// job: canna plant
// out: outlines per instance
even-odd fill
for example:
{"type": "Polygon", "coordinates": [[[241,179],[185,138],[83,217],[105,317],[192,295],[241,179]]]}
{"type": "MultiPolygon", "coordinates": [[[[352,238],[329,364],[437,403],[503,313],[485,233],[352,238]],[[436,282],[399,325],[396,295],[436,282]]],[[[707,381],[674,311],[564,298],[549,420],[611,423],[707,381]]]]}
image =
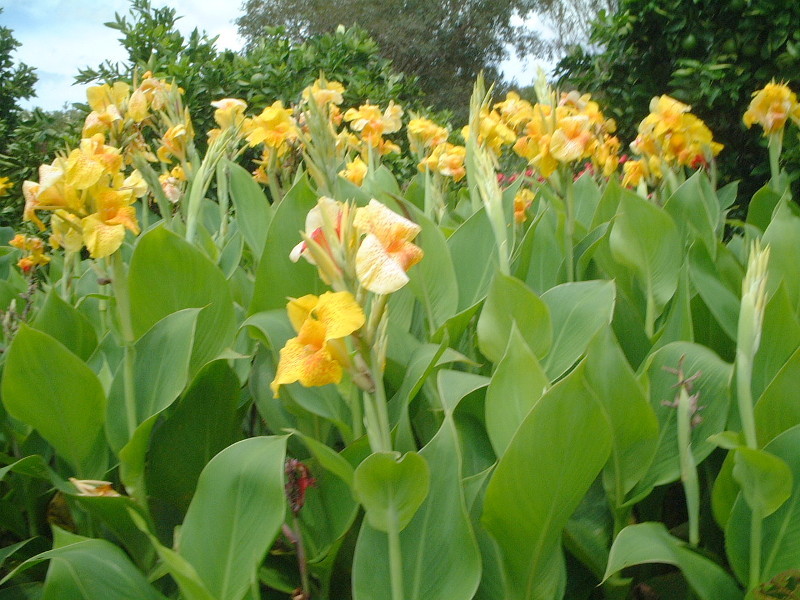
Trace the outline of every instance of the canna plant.
{"type": "MultiPolygon", "coordinates": [[[[457,132],[393,104],[343,108],[343,85],[321,78],[289,107],[277,101],[253,116],[245,101],[229,97],[213,102],[215,130],[196,133],[177,87],[144,73],[139,81],[89,88],[90,107],[80,145],[41,167],[39,182],[25,182],[25,218],[49,238],[1,231],[7,246],[0,259],[2,321],[1,592],[22,597],[241,599],[278,598],[430,599],[677,598],[725,599],[790,597],[799,572],[800,415],[795,404],[800,341],[800,216],[780,168],[780,143],[772,141],[773,177],[752,199],[745,222],[726,219],[738,196],[735,183],[717,190],[713,159],[723,149],[689,107],[666,96],[655,98],[626,157],[612,122],[588,95],[555,93],[541,80],[534,105],[511,93],[499,103],[477,82],[467,127],[457,132]],[[396,153],[404,126],[419,174],[399,182],[383,160],[396,153]],[[240,164],[249,149],[262,153],[254,165],[240,164]],[[208,135],[207,152],[196,151],[196,135],[208,135]]],[[[744,120],[780,137],[800,109],[788,86],[772,84],[757,94],[744,120]]]]}

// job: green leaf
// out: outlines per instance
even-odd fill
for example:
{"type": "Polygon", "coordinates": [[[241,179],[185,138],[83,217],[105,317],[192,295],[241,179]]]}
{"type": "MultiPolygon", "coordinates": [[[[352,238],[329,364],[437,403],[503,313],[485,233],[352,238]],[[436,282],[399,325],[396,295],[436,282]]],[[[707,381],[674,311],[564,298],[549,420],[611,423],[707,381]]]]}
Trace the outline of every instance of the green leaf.
{"type": "Polygon", "coordinates": [[[763,235],[762,244],[770,246],[770,253],[768,269],[768,292],[773,293],[783,280],[793,313],[800,318],[800,245],[798,241],[800,237],[800,219],[786,204],[781,204],[776,210],[773,218],[763,235]]]}
{"type": "Polygon", "coordinates": [[[92,324],[84,315],[60,298],[54,286],[48,294],[44,304],[30,325],[36,329],[52,336],[82,360],[87,361],[97,346],[97,335],[92,324]]]}
{"type": "Polygon", "coordinates": [[[708,441],[709,436],[725,431],[730,405],[730,382],[733,370],[731,365],[723,361],[711,351],[703,346],[686,342],[676,342],[665,346],[650,356],[641,369],[646,374],[650,392],[650,403],[659,421],[658,448],[649,472],[642,485],[659,485],[677,480],[680,476],[676,409],[673,405],[677,392],[675,385],[678,380],[677,375],[670,371],[682,366],[685,378],[698,375],[692,386],[692,394],[699,394],[697,403],[701,420],[692,430],[691,443],[695,463],[699,465],[716,447],[708,441]]]}
{"type": "Polygon", "coordinates": [[[797,387],[800,380],[800,348],[798,348],[774,378],[758,400],[755,406],[754,412],[757,435],[760,444],[765,444],[773,439],[783,432],[800,423],[800,402],[797,402],[797,387]]]}
{"type": "Polygon", "coordinates": [[[481,208],[462,224],[447,240],[458,286],[458,311],[462,311],[474,305],[486,296],[493,276],[498,267],[497,250],[492,229],[484,208],[481,208]],[[480,256],[481,260],[474,260],[475,256],[480,256]]]}
{"type": "Polygon", "coordinates": [[[382,532],[388,532],[390,528],[394,527],[401,531],[406,527],[427,496],[430,482],[430,472],[427,462],[417,452],[409,452],[401,456],[393,452],[379,452],[371,455],[355,469],[353,484],[355,495],[365,508],[367,519],[371,527],[382,532]]]}
{"type": "Polygon", "coordinates": [[[551,318],[553,335],[550,351],[543,361],[544,369],[551,380],[555,380],[575,364],[584,352],[595,333],[611,322],[614,310],[616,289],[613,281],[586,281],[561,284],[545,292],[541,299],[548,307],[551,318]]]}
{"type": "Polygon", "coordinates": [[[722,281],[719,270],[703,245],[694,244],[689,253],[689,270],[692,282],[703,300],[716,320],[731,340],[737,340],[737,333],[740,301],[738,296],[722,281]]]}
{"type": "Polygon", "coordinates": [[[762,231],[765,231],[770,223],[773,213],[781,198],[782,197],[770,188],[769,185],[765,185],[754,194],[748,205],[748,210],[746,220],[747,223],[756,227],[762,231]]]}
{"type": "Polygon", "coordinates": [[[611,498],[618,509],[623,503],[626,495],[644,476],[655,453],[658,440],[658,421],[644,391],[635,377],[610,328],[605,326],[592,340],[587,350],[585,373],[587,384],[599,402],[611,426],[612,436],[611,458],[604,469],[604,482],[611,498]]]}
{"type": "Polygon", "coordinates": [[[322,286],[315,267],[303,259],[293,264],[289,258],[292,248],[302,241],[300,232],[305,230],[306,214],[317,205],[317,194],[312,190],[305,175],[288,192],[278,206],[270,223],[264,246],[264,250],[256,274],[252,300],[248,312],[251,314],[272,309],[285,308],[287,297],[299,297],[311,293],[318,293],[322,286]]]}
{"type": "Polygon", "coordinates": [[[211,460],[200,475],[195,495],[190,505],[181,530],[180,553],[194,568],[211,594],[218,600],[239,600],[256,579],[258,568],[277,534],[284,519],[285,503],[283,480],[286,440],[284,436],[250,438],[229,446],[211,460]]]}
{"type": "Polygon", "coordinates": [[[56,452],[74,468],[81,478],[97,477],[103,472],[106,456],[103,426],[106,407],[106,398],[99,380],[86,364],[51,336],[22,324],[7,352],[2,385],[2,400],[9,414],[32,427],[55,448],[56,452]]]}
{"type": "Polygon", "coordinates": [[[612,546],[604,580],[623,569],[635,565],[650,563],[670,564],[679,568],[682,574],[700,600],[742,600],[743,594],[733,579],[718,565],[704,556],[693,551],[681,540],[670,535],[662,523],[642,523],[626,527],[619,533],[612,546]]]}
{"type": "Polygon", "coordinates": [[[716,253],[717,242],[716,229],[720,209],[716,198],[708,198],[701,184],[701,178],[707,177],[702,171],[698,171],[677,188],[664,205],[664,210],[671,215],[678,228],[680,238],[687,246],[694,241],[698,241],[703,244],[707,252],[713,259],[716,253]]]}
{"type": "MultiPolygon", "coordinates": [[[[787,464],[791,470],[792,488],[788,501],[782,504],[777,510],[762,521],[762,525],[760,579],[764,581],[786,570],[800,568],[800,537],[797,533],[800,529],[800,426],[795,426],[781,434],[764,447],[764,451],[773,455],[787,464]]],[[[725,531],[727,556],[734,572],[740,580],[747,581],[749,571],[751,511],[743,494],[740,494],[733,507],[725,531]]]]}
{"type": "Polygon", "coordinates": [[[139,338],[165,316],[187,308],[203,308],[198,317],[190,366],[192,374],[232,344],[235,331],[233,300],[228,284],[222,272],[198,249],[164,227],[157,227],[140,237],[131,259],[129,275],[132,320],[135,334],[139,338]]]}
{"type": "Polygon", "coordinates": [[[421,226],[422,230],[414,242],[421,247],[425,254],[422,260],[408,271],[410,289],[422,306],[429,323],[429,330],[434,331],[457,312],[459,300],[458,283],[448,245],[439,227],[414,206],[405,202],[404,207],[410,213],[409,217],[421,226]]]}
{"type": "Polygon", "coordinates": [[[548,307],[539,297],[519,280],[513,277],[497,272],[480,315],[477,326],[478,336],[478,347],[485,356],[494,362],[498,362],[505,352],[511,332],[512,324],[515,323],[526,343],[537,357],[544,357],[550,348],[552,335],[552,329],[548,307]]]}
{"type": "Polygon", "coordinates": [[[171,535],[173,528],[181,522],[193,495],[202,469],[218,453],[241,438],[241,415],[237,409],[240,399],[240,387],[238,379],[226,361],[218,360],[207,364],[195,377],[173,411],[152,432],[147,459],[146,484],[153,514],[163,533],[171,535]],[[180,453],[175,452],[176,448],[182,449],[180,453]]]}
{"type": "Polygon", "coordinates": [[[235,216],[238,227],[256,259],[262,256],[269,225],[273,215],[273,210],[261,188],[249,172],[235,163],[225,160],[225,166],[230,178],[230,195],[235,211],[235,216]]]}
{"type": "Polygon", "coordinates": [[[800,323],[793,313],[785,287],[782,283],[766,304],[762,329],[762,341],[753,360],[753,372],[751,381],[753,397],[758,399],[791,358],[800,346],[800,323]]]}
{"type": "Polygon", "coordinates": [[[792,489],[792,473],[787,464],[781,459],[763,450],[741,447],[735,451],[734,464],[732,473],[734,478],[739,484],[744,498],[751,510],[758,510],[763,517],[767,517],[783,505],[790,496],[792,489]]]}
{"type": "Polygon", "coordinates": [[[601,409],[586,386],[583,365],[579,365],[573,372],[549,390],[528,414],[498,464],[486,490],[482,523],[499,547],[506,580],[506,600],[561,598],[565,587],[565,566],[560,542],[563,528],[607,460],[611,449],[611,434],[601,409]]]}
{"type": "MultiPolygon", "coordinates": [[[[427,497],[400,536],[405,600],[469,600],[473,597],[481,576],[480,556],[467,512],[461,482],[461,456],[458,446],[457,434],[451,417],[447,416],[436,435],[420,452],[430,469],[430,487],[427,497]]],[[[362,526],[356,546],[353,568],[353,591],[355,600],[391,600],[387,536],[365,522],[362,526]]]]}
{"type": "Polygon", "coordinates": [[[131,432],[146,420],[170,406],[183,390],[188,379],[191,353],[199,309],[185,309],[169,315],[160,320],[135,343],[133,350],[133,388],[135,400],[135,422],[129,422],[124,390],[125,367],[124,362],[119,366],[110,390],[106,425],[108,440],[116,452],[129,441],[131,432]]]}
{"type": "Polygon", "coordinates": [[[682,255],[682,246],[675,223],[669,214],[648,201],[634,194],[621,194],[619,211],[610,234],[610,247],[613,259],[633,270],[646,295],[654,305],[655,312],[654,317],[658,315],[674,293],[677,287],[682,255]]]}
{"type": "Polygon", "coordinates": [[[550,382],[539,363],[523,339],[515,323],[512,323],[511,333],[505,354],[498,364],[487,389],[485,405],[486,428],[496,455],[502,456],[518,428],[530,410],[546,391],[550,382]]]}
{"type": "Polygon", "coordinates": [[[41,598],[45,600],[99,600],[128,600],[132,598],[144,600],[165,600],[164,596],[157,592],[148,582],[144,575],[136,569],[121,549],[105,540],[89,539],[39,554],[35,559],[50,559],[50,565],[41,598]]]}

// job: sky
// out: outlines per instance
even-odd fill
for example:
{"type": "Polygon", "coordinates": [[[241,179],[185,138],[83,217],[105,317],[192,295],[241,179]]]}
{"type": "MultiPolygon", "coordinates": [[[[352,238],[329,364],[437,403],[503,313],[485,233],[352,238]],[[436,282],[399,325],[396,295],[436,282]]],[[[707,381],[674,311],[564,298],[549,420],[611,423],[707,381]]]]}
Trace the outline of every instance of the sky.
{"type": "MultiPolygon", "coordinates": [[[[104,26],[105,22],[114,21],[115,14],[128,15],[130,0],[0,0],[0,25],[13,29],[13,35],[21,45],[12,57],[17,62],[23,62],[35,68],[39,80],[35,89],[37,96],[20,104],[27,109],[38,107],[48,110],[62,109],[68,103],[85,101],[85,86],[71,85],[80,68],[95,67],[107,60],[114,62],[124,60],[125,54],[118,41],[119,32],[104,26]]],[[[185,36],[195,27],[211,36],[219,36],[216,48],[239,50],[243,42],[237,35],[233,20],[241,14],[241,0],[152,0],[155,7],[168,6],[176,9],[177,15],[182,17],[176,24],[185,36]]],[[[511,59],[504,64],[505,75],[523,85],[529,84],[535,75],[535,61],[511,59]]]]}

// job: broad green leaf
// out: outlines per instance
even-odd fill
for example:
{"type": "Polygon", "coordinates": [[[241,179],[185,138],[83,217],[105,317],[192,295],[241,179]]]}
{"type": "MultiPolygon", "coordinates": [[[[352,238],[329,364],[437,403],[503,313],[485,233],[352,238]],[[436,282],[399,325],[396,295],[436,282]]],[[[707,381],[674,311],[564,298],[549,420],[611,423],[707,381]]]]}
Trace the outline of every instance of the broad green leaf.
{"type": "Polygon", "coordinates": [[[611,449],[611,432],[602,411],[585,382],[583,365],[579,365],[573,372],[549,390],[528,414],[498,464],[487,488],[482,523],[499,547],[506,580],[506,600],[531,599],[551,600],[562,596],[565,588],[565,566],[560,542],[563,528],[607,460],[611,449]]]}
{"type": "Polygon", "coordinates": [[[139,514],[131,513],[131,519],[145,536],[149,539],[153,547],[169,573],[178,585],[185,600],[216,600],[206,588],[203,582],[192,565],[188,561],[175,551],[162,545],[156,536],[151,533],[144,520],[139,514]]]}
{"type": "Polygon", "coordinates": [[[739,484],[744,498],[751,510],[758,510],[763,517],[771,515],[783,505],[790,497],[793,485],[792,473],[789,467],[782,459],[763,450],[744,447],[740,447],[735,452],[733,472],[733,477],[739,484]]]}
{"type": "Polygon", "coordinates": [[[605,579],[624,568],[645,563],[657,563],[670,564],[678,567],[694,592],[700,600],[742,600],[743,594],[732,577],[713,561],[687,547],[684,541],[670,535],[662,523],[647,522],[629,526],[623,529],[614,541],[610,553],[605,579]]]}
{"type": "Polygon", "coordinates": [[[410,213],[409,217],[421,226],[422,230],[414,241],[425,253],[423,259],[408,271],[410,288],[421,305],[428,321],[430,332],[435,331],[449,318],[456,314],[459,303],[458,283],[447,242],[439,227],[414,206],[407,203],[402,206],[410,213]]]}
{"type": "Polygon", "coordinates": [[[140,531],[130,515],[131,511],[143,516],[143,509],[139,507],[131,497],[125,496],[84,496],[71,492],[70,496],[73,502],[78,505],[95,519],[97,524],[101,523],[113,535],[112,540],[125,548],[130,556],[140,568],[145,569],[150,568],[154,556],[152,547],[146,536],[140,531]]]}
{"type": "Polygon", "coordinates": [[[133,598],[144,600],[165,600],[164,596],[157,592],[148,582],[144,575],[130,561],[121,549],[105,540],[87,539],[38,555],[37,559],[50,559],[50,565],[41,598],[45,600],[129,600],[133,598]]]}
{"type": "Polygon", "coordinates": [[[129,414],[125,398],[125,380],[126,374],[125,361],[119,366],[110,390],[106,423],[108,440],[116,452],[129,441],[132,431],[149,418],[170,406],[183,390],[188,380],[192,346],[200,309],[185,309],[169,315],[160,320],[134,344],[132,361],[133,391],[135,402],[135,414],[129,414]]]}
{"type": "Polygon", "coordinates": [[[51,336],[22,324],[7,352],[2,385],[2,398],[6,409],[11,416],[33,427],[82,478],[98,476],[103,472],[106,456],[103,426],[106,404],[106,398],[99,380],[86,364],[51,336]]]}
{"type": "Polygon", "coordinates": [[[235,374],[225,361],[219,360],[207,364],[195,377],[177,404],[164,421],[153,430],[147,455],[146,485],[152,512],[162,532],[171,536],[172,529],[181,522],[193,496],[201,471],[216,454],[241,438],[241,413],[237,410],[240,399],[240,386],[235,374]],[[176,453],[175,449],[181,449],[180,453],[176,453]]]}
{"type": "Polygon", "coordinates": [[[618,508],[624,503],[625,496],[646,473],[656,450],[658,439],[658,421],[644,391],[635,377],[610,328],[605,326],[594,338],[588,347],[585,370],[586,382],[603,409],[612,431],[612,446],[611,457],[604,471],[604,482],[611,499],[618,508]]]}
{"type": "Polygon", "coordinates": [[[692,384],[692,394],[698,394],[697,402],[699,422],[692,430],[692,452],[696,465],[703,461],[716,447],[708,441],[709,436],[725,431],[730,405],[730,383],[733,368],[705,347],[687,342],[676,342],[665,346],[651,355],[643,366],[642,372],[646,374],[650,392],[650,404],[659,421],[658,448],[649,472],[642,484],[659,485],[677,480],[680,474],[677,429],[677,415],[674,403],[677,392],[675,387],[679,376],[672,371],[681,367],[685,378],[696,376],[692,384]]]}
{"type": "Polygon", "coordinates": [[[409,452],[401,456],[393,452],[379,452],[371,455],[355,469],[353,484],[355,495],[364,507],[366,512],[366,517],[371,527],[379,531],[386,532],[393,528],[401,532],[408,524],[427,496],[430,482],[430,471],[427,462],[417,452],[409,452]]]}
{"type": "Polygon", "coordinates": [[[551,380],[555,380],[562,375],[577,362],[584,352],[594,334],[606,325],[611,323],[614,310],[616,289],[613,281],[588,281],[567,283],[552,288],[543,294],[541,299],[548,307],[551,318],[553,335],[550,351],[543,361],[543,367],[551,380]]]}
{"type": "Polygon", "coordinates": [[[689,253],[689,270],[692,282],[703,300],[716,320],[731,340],[737,340],[737,334],[740,299],[721,279],[717,268],[704,246],[694,243],[689,253]]]}
{"type": "Polygon", "coordinates": [[[675,191],[667,200],[664,206],[664,210],[671,215],[678,228],[680,238],[687,247],[694,241],[701,242],[712,259],[715,257],[717,245],[716,228],[720,210],[716,198],[708,198],[701,184],[701,178],[707,177],[702,171],[698,171],[683,183],[675,191]]]}
{"type": "MultiPolygon", "coordinates": [[[[475,538],[470,525],[461,484],[461,458],[457,443],[457,434],[451,417],[447,416],[438,432],[420,453],[430,468],[430,488],[427,497],[408,525],[400,534],[401,551],[403,566],[404,600],[469,600],[473,597],[481,576],[480,558],[475,538]]],[[[362,526],[356,546],[353,568],[353,591],[355,600],[391,600],[387,536],[365,522],[362,526]]]]}
{"type": "Polygon", "coordinates": [[[552,336],[552,329],[548,307],[534,292],[517,279],[497,272],[480,315],[477,326],[478,336],[478,347],[485,356],[494,362],[498,362],[505,352],[511,332],[512,324],[516,324],[523,338],[533,353],[540,358],[546,355],[550,348],[552,336]]]}
{"type": "Polygon", "coordinates": [[[461,400],[468,395],[477,390],[488,386],[491,380],[487,377],[462,371],[447,370],[443,370],[438,373],[437,380],[437,388],[442,401],[445,412],[452,415],[456,410],[461,400]]]}
{"type": "Polygon", "coordinates": [[[487,389],[485,405],[486,417],[486,428],[497,456],[501,457],[522,422],[530,410],[549,387],[550,382],[536,358],[530,350],[513,323],[506,352],[498,364],[487,389]]]}
{"type": "Polygon", "coordinates": [[[681,270],[678,288],[669,305],[663,324],[657,333],[653,351],[669,343],[679,341],[694,341],[694,334],[691,307],[691,292],[689,282],[688,268],[685,264],[681,270]]]}
{"type": "Polygon", "coordinates": [[[533,290],[540,294],[556,285],[562,280],[564,269],[564,246],[557,236],[558,218],[555,212],[551,207],[547,207],[544,211],[528,229],[520,244],[518,269],[520,275],[525,274],[525,283],[533,290]]]}
{"type": "Polygon", "coordinates": [[[307,214],[317,203],[317,195],[311,188],[305,176],[292,187],[278,206],[270,223],[264,246],[264,250],[256,274],[252,300],[249,309],[249,314],[285,307],[287,297],[299,297],[311,293],[318,293],[322,286],[315,267],[303,259],[294,264],[289,258],[291,250],[302,241],[300,232],[305,230],[305,222],[307,214]]]}
{"type": "Polygon", "coordinates": [[[653,302],[654,316],[658,315],[674,293],[677,287],[682,255],[682,246],[675,223],[669,214],[647,200],[633,194],[621,194],[619,210],[610,235],[610,249],[615,261],[632,269],[642,287],[649,302],[653,302]]]}
{"type": "Polygon", "coordinates": [[[747,223],[756,227],[762,231],[765,231],[770,223],[773,213],[781,198],[781,196],[771,189],[769,185],[765,185],[754,194],[748,205],[748,210],[746,220],[747,223]]]}
{"type": "MultiPolygon", "coordinates": [[[[800,423],[800,404],[797,400],[797,390],[800,379],[800,346],[777,374],[758,400],[754,409],[757,438],[761,445],[765,444],[784,431],[800,423]]],[[[762,346],[766,341],[762,339],[762,346]]]]}
{"type": "Polygon", "coordinates": [[[273,210],[261,188],[255,181],[250,173],[240,166],[230,161],[225,161],[225,167],[230,179],[230,195],[235,211],[235,216],[238,227],[245,241],[256,258],[261,258],[269,226],[273,214],[273,210]]]}
{"type": "MultiPolygon", "coordinates": [[[[781,434],[764,447],[765,451],[783,460],[790,467],[793,483],[791,493],[788,501],[762,521],[760,580],[765,581],[786,570],[800,568],[800,495],[800,426],[795,426],[781,434]]],[[[741,493],[735,503],[725,530],[727,556],[734,572],[740,580],[747,581],[749,570],[749,556],[751,511],[744,497],[741,493]]]]}
{"type": "Polygon", "coordinates": [[[770,246],[770,252],[768,268],[768,289],[771,294],[783,280],[790,304],[795,315],[800,317],[800,245],[798,241],[800,237],[800,218],[786,205],[782,204],[776,209],[774,217],[764,233],[762,244],[770,246]]]}
{"type": "Polygon", "coordinates": [[[55,287],[52,287],[44,303],[31,324],[36,329],[52,336],[82,360],[87,361],[98,344],[97,335],[92,324],[84,315],[60,298],[55,287]]]}
{"type": "Polygon", "coordinates": [[[257,437],[244,440],[230,446],[214,457],[201,473],[195,493],[181,529],[180,553],[194,568],[211,594],[218,600],[239,600],[256,579],[258,568],[283,523],[286,504],[283,485],[286,437],[257,437]]]}
{"type": "Polygon", "coordinates": [[[791,308],[785,286],[781,284],[772,297],[768,300],[764,313],[761,343],[753,361],[753,372],[751,382],[753,397],[758,399],[800,346],[800,323],[791,308]]]}
{"type": "Polygon", "coordinates": [[[592,176],[588,174],[584,174],[574,183],[573,187],[575,214],[576,224],[582,225],[587,231],[591,228],[591,223],[600,201],[601,197],[600,189],[592,176]]]}
{"type": "Polygon", "coordinates": [[[226,280],[222,272],[198,249],[164,227],[157,227],[139,238],[131,260],[129,275],[132,320],[136,338],[141,337],[159,321],[168,315],[187,308],[202,308],[197,320],[190,370],[194,373],[203,365],[218,356],[221,352],[232,344],[235,330],[233,300],[226,280]]]}
{"type": "Polygon", "coordinates": [[[497,250],[491,225],[486,215],[485,209],[481,208],[462,224],[447,240],[458,285],[458,310],[462,311],[474,305],[486,295],[493,276],[498,267],[497,250]],[[482,258],[475,261],[476,255],[482,258]]]}

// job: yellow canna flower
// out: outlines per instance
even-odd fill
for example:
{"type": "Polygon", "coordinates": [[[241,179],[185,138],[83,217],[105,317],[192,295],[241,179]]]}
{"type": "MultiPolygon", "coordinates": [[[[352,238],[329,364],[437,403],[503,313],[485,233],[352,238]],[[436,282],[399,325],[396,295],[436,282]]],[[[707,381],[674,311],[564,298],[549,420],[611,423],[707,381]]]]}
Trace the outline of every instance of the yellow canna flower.
{"type": "Polygon", "coordinates": [[[0,177],[0,197],[8,195],[10,189],[13,188],[13,184],[8,177],[0,177]]]}
{"type": "Polygon", "coordinates": [[[339,172],[339,175],[360,187],[366,175],[368,169],[367,165],[360,157],[356,157],[353,161],[348,162],[345,169],[339,172]]]}
{"type": "Polygon", "coordinates": [[[532,190],[526,188],[522,188],[516,194],[514,200],[514,212],[515,222],[522,223],[526,220],[526,212],[534,200],[534,194],[532,190]]]}
{"type": "Polygon", "coordinates": [[[594,137],[590,129],[590,120],[584,115],[578,115],[563,118],[558,121],[558,126],[550,138],[549,152],[552,157],[562,163],[572,162],[590,155],[593,148],[594,137]]]}
{"type": "Polygon", "coordinates": [[[321,107],[328,104],[339,105],[343,102],[343,94],[345,90],[344,86],[340,83],[335,81],[326,81],[322,79],[317,79],[312,86],[306,87],[302,93],[302,99],[306,102],[313,98],[317,105],[321,107]]]}
{"type": "Polygon", "coordinates": [[[126,228],[136,235],[140,232],[135,209],[131,204],[133,197],[132,190],[120,190],[107,187],[95,192],[94,196],[98,211],[82,219],[81,223],[84,244],[89,251],[92,258],[101,258],[114,253],[123,244],[126,228]]]}
{"type": "Polygon", "coordinates": [[[250,124],[250,130],[246,138],[250,146],[253,147],[262,142],[268,147],[280,150],[279,154],[286,150],[286,143],[297,138],[299,133],[296,123],[292,116],[293,110],[289,108],[284,108],[282,101],[276,101],[270,106],[264,109],[261,114],[253,119],[250,124]]]}
{"type": "Polygon", "coordinates": [[[170,156],[174,156],[179,160],[183,161],[186,157],[187,146],[190,136],[189,132],[184,124],[178,124],[169,128],[161,139],[161,145],[157,151],[157,157],[162,162],[168,163],[171,161],[170,156]]]}
{"type": "Polygon", "coordinates": [[[64,210],[56,210],[53,214],[50,221],[50,227],[51,231],[49,242],[54,249],[63,248],[68,252],[79,252],[83,246],[83,242],[81,220],[79,217],[64,210]]]}
{"type": "Polygon", "coordinates": [[[280,352],[280,358],[275,377],[270,384],[274,397],[278,397],[280,386],[296,382],[308,387],[340,382],[344,367],[350,365],[343,339],[361,328],[365,321],[365,314],[350,292],[327,292],[319,296],[309,295],[290,300],[287,309],[291,323],[298,333],[297,337],[291,338],[280,352]]]}
{"type": "Polygon", "coordinates": [[[382,204],[373,199],[367,206],[357,209],[354,221],[354,225],[359,232],[366,234],[356,254],[356,275],[363,288],[377,294],[389,294],[402,288],[409,280],[406,272],[423,258],[423,251],[411,242],[422,229],[416,224],[395,213],[382,204]]]}
{"type": "Polygon", "coordinates": [[[44,254],[45,248],[41,239],[37,237],[27,236],[23,234],[16,234],[14,238],[9,243],[10,246],[20,249],[24,254],[17,264],[22,271],[27,274],[31,272],[35,267],[45,265],[49,263],[51,259],[44,254]]]}
{"type": "Polygon", "coordinates": [[[111,482],[99,480],[80,480],[71,477],[69,480],[77,490],[79,496],[104,497],[120,497],[120,494],[113,489],[111,482]]]}
{"type": "Polygon", "coordinates": [[[240,99],[230,98],[227,98],[216,101],[210,103],[216,110],[213,117],[221,129],[225,129],[229,127],[240,127],[243,123],[245,119],[244,112],[247,106],[246,102],[240,99]]]}
{"type": "Polygon", "coordinates": [[[756,122],[764,128],[764,135],[775,133],[783,129],[787,120],[791,118],[800,127],[800,105],[797,100],[796,94],[785,84],[776,84],[773,80],[762,89],[754,92],[753,97],[748,109],[744,114],[743,121],[748,129],[756,122]]]}
{"type": "Polygon", "coordinates": [[[449,134],[447,129],[426,118],[416,118],[410,120],[407,127],[407,133],[411,150],[418,154],[423,154],[426,148],[435,147],[446,142],[449,134]]]}
{"type": "Polygon", "coordinates": [[[521,98],[516,92],[511,91],[506,94],[506,100],[495,104],[494,107],[499,113],[508,126],[514,130],[517,131],[535,116],[533,107],[528,101],[521,98]]]}
{"type": "Polygon", "coordinates": [[[389,105],[383,113],[379,106],[368,103],[361,106],[357,110],[352,108],[347,110],[344,115],[344,120],[350,123],[350,128],[354,131],[361,133],[361,139],[381,151],[381,155],[393,151],[400,151],[397,146],[388,141],[389,147],[382,136],[389,133],[393,133],[399,130],[401,125],[402,108],[391,100],[389,105]]]}

